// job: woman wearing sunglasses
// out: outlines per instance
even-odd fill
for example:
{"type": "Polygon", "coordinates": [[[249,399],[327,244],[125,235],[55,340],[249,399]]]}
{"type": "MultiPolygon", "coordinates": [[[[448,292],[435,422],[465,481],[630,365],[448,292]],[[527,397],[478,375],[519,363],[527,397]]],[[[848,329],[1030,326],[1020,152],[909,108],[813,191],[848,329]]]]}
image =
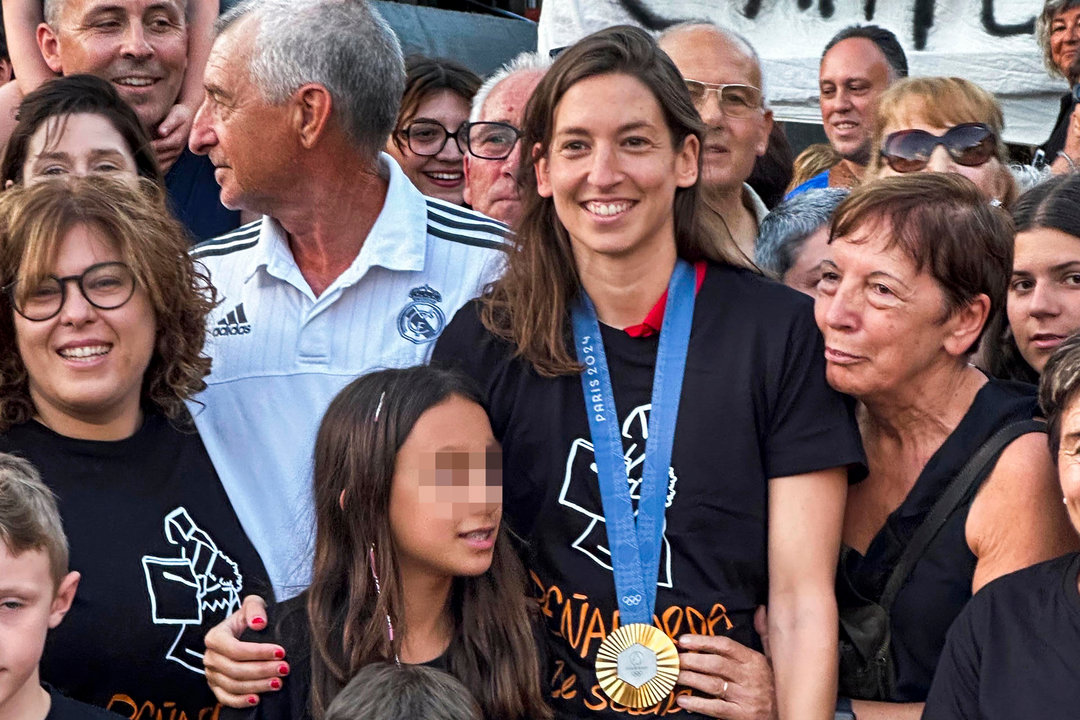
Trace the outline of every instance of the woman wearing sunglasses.
{"type": "Polygon", "coordinates": [[[1018,188],[1006,165],[1007,151],[1001,136],[1004,122],[1002,111],[993,96],[970,81],[953,77],[918,77],[904,79],[891,86],[881,97],[875,112],[873,146],[878,151],[872,154],[867,177],[883,177],[920,172],[949,172],[961,174],[973,181],[987,199],[1009,207],[1018,195],[1018,188]]]}
{"type": "Polygon", "coordinates": [[[387,152],[394,157],[410,180],[423,194],[458,205],[463,205],[464,177],[463,160],[467,147],[465,134],[458,134],[468,120],[471,100],[481,84],[480,78],[463,66],[453,61],[413,55],[406,59],[406,88],[402,98],[396,126],[387,142],[387,152]]]}
{"type": "Polygon", "coordinates": [[[237,607],[243,594],[267,589],[264,566],[242,530],[184,403],[202,388],[211,362],[202,352],[208,313],[215,301],[208,279],[189,258],[186,232],[167,210],[161,189],[151,181],[116,175],[47,179],[0,193],[0,278],[5,306],[0,314],[0,450],[29,458],[55,493],[71,549],[71,567],[82,575],[75,601],[64,623],[50,634],[41,664],[41,678],[70,696],[127,715],[215,716],[215,700],[206,685],[201,662],[204,632],[237,607]]]}

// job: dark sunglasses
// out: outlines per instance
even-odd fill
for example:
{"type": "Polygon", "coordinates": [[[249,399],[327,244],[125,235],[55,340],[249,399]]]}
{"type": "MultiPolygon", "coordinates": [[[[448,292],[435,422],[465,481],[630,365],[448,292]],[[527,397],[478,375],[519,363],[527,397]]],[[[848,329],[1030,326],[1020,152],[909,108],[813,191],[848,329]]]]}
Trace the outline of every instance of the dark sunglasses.
{"type": "Polygon", "coordinates": [[[881,156],[892,170],[899,173],[917,172],[925,169],[935,148],[942,144],[950,156],[957,164],[970,167],[980,166],[996,155],[997,139],[993,130],[983,123],[965,123],[954,126],[940,136],[921,130],[904,130],[889,134],[882,143],[881,156]]]}

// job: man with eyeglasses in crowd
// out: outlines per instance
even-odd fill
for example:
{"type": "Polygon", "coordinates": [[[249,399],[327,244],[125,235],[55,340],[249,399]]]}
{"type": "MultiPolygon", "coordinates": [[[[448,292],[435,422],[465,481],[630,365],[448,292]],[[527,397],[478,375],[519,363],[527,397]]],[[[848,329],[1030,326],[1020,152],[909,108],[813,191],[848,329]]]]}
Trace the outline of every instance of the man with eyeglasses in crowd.
{"type": "Polygon", "coordinates": [[[707,205],[722,217],[735,244],[745,258],[752,258],[759,224],[769,210],[746,181],[753,171],[756,159],[765,153],[773,123],[772,112],[764,106],[763,77],[758,55],[750,43],[736,33],[707,22],[691,22],[673,26],[660,36],[658,44],[671,58],[685,79],[696,107],[707,127],[707,133],[702,147],[703,159],[702,183],[707,205]]]}
{"type": "Polygon", "coordinates": [[[786,197],[792,197],[808,190],[828,187],[847,188],[857,183],[865,171],[870,159],[873,112],[878,98],[891,84],[908,75],[907,58],[895,35],[890,31],[875,25],[853,25],[841,30],[826,44],[819,69],[819,100],[825,135],[841,158],[837,164],[793,189],[786,197]]]}
{"type": "Polygon", "coordinates": [[[473,98],[467,137],[468,150],[464,159],[465,186],[464,199],[473,209],[512,226],[520,218],[521,208],[516,177],[520,164],[520,152],[516,142],[520,139],[525,107],[535,88],[551,64],[551,60],[537,53],[523,52],[486,79],[473,98]]]}

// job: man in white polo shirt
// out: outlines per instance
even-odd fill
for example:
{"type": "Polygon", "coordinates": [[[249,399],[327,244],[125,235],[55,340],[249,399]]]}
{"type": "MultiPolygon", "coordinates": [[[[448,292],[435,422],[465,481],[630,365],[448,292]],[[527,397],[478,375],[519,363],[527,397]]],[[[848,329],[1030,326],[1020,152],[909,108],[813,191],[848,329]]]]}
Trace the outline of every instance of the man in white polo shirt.
{"type": "Polygon", "coordinates": [[[263,213],[262,220],[202,244],[192,251],[206,266],[222,300],[210,321],[209,350],[214,362],[207,389],[192,407],[196,422],[242,524],[264,560],[280,600],[305,587],[310,572],[311,510],[311,460],[317,426],[332,397],[357,375],[373,369],[426,363],[436,337],[461,305],[476,295],[500,268],[505,227],[483,215],[422,196],[383,149],[394,123],[405,80],[401,51],[391,29],[365,3],[328,0],[259,0],[242,4],[223,17],[205,73],[206,98],[195,119],[190,142],[193,151],[210,155],[225,206],[263,213]]]}

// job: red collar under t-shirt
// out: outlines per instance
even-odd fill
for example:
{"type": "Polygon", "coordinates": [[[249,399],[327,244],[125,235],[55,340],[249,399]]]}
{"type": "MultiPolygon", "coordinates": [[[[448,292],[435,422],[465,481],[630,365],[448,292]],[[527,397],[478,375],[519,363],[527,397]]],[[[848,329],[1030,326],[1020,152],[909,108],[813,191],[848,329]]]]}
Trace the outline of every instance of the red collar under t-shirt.
{"type": "MultiPolygon", "coordinates": [[[[666,308],[666,302],[669,291],[665,290],[656,303],[646,316],[642,323],[624,328],[624,332],[634,338],[646,337],[660,333],[666,308]]],[[[695,293],[700,290],[705,276],[707,266],[705,261],[697,261],[694,266],[696,276],[695,293]]]]}

